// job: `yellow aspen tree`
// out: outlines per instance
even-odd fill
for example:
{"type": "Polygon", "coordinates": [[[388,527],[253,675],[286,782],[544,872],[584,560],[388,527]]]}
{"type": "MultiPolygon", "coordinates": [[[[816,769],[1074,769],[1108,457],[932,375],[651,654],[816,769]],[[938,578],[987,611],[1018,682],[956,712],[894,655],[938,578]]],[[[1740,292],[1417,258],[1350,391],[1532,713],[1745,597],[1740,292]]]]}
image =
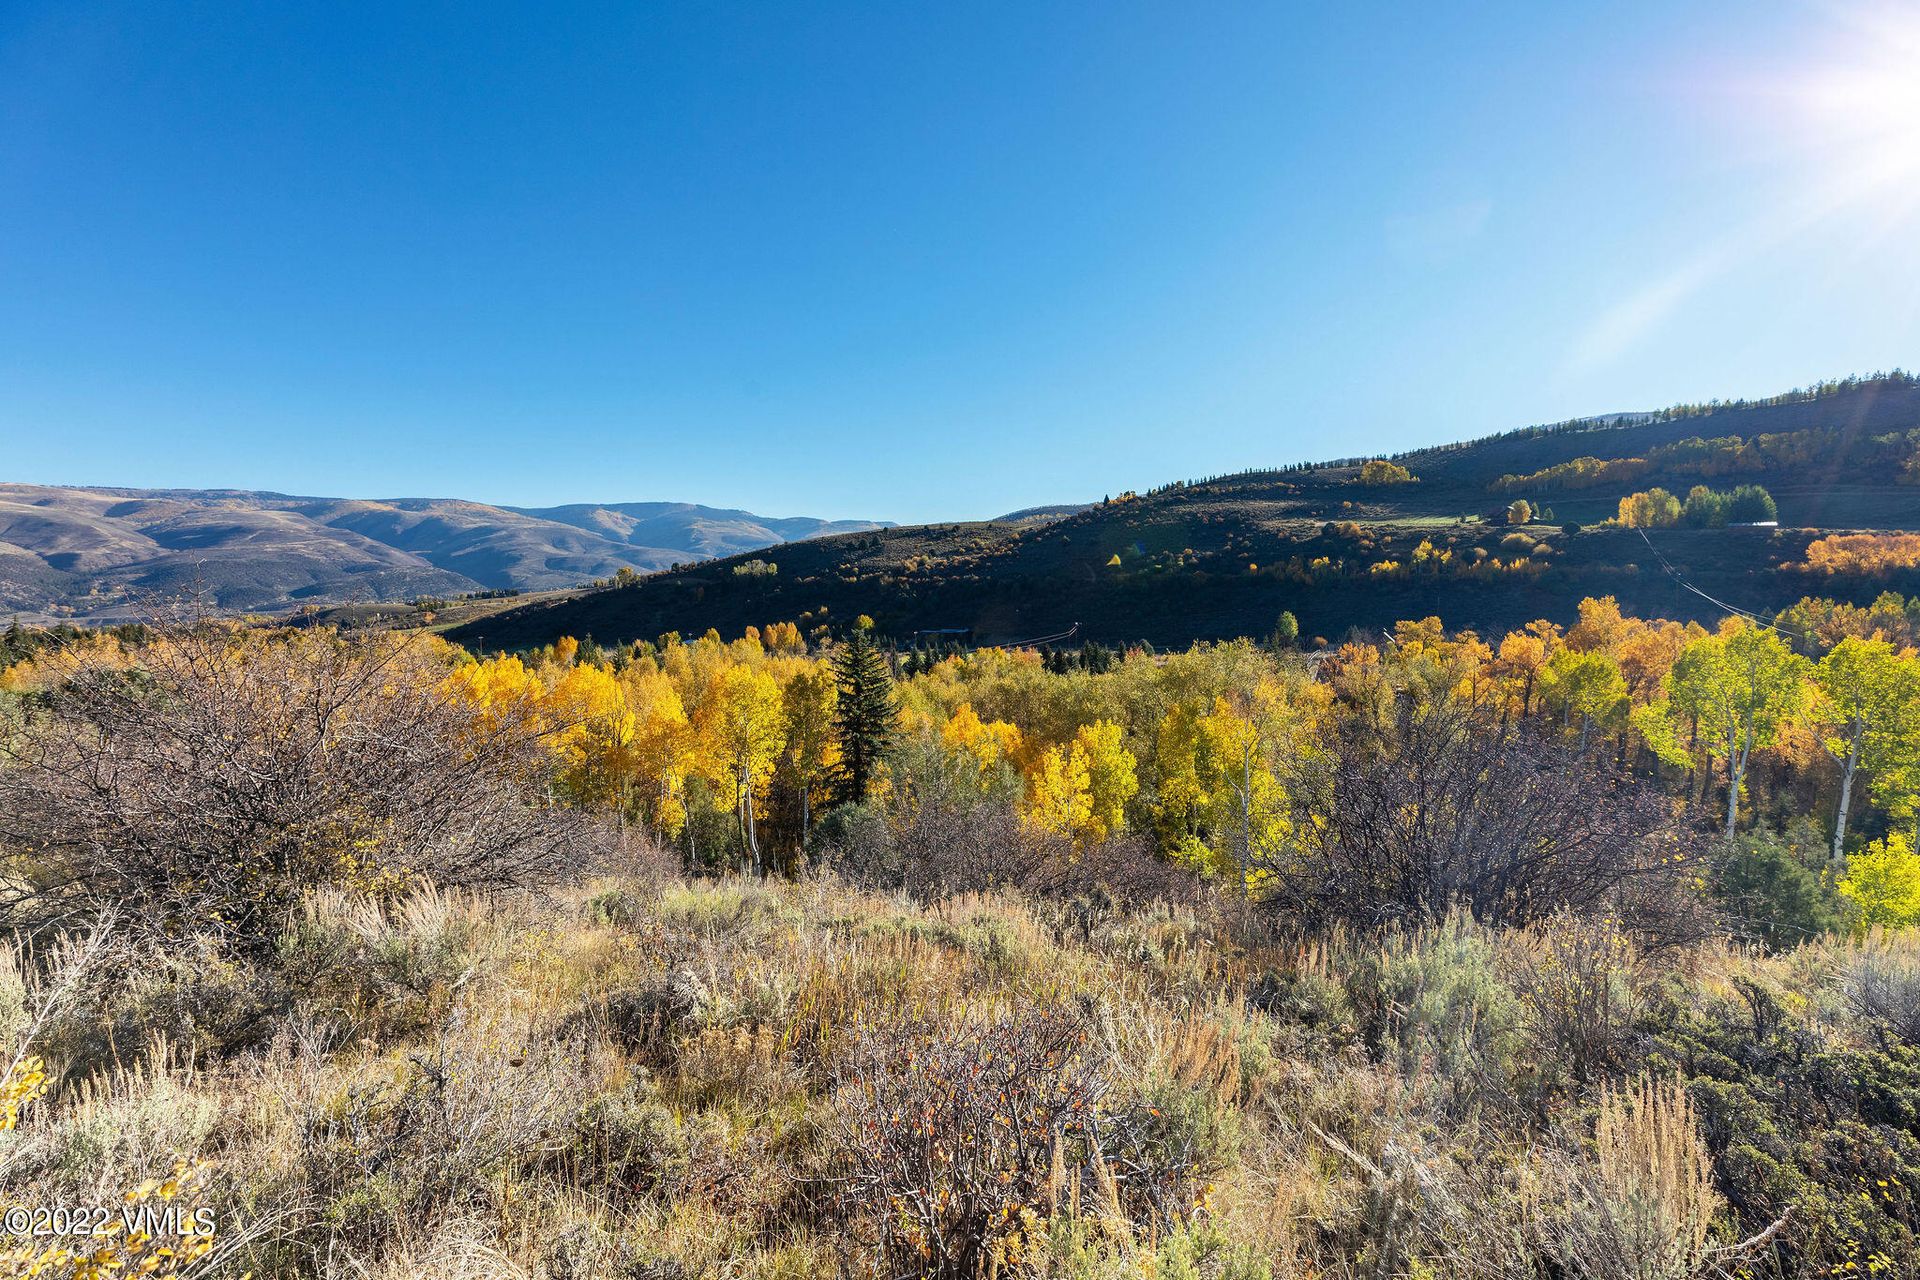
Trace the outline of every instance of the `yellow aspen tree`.
{"type": "Polygon", "coordinates": [[[1841,640],[1814,668],[1814,682],[1819,695],[1814,715],[1822,730],[1821,741],[1840,766],[1841,778],[1829,859],[1835,866],[1842,860],[1856,775],[1863,768],[1878,775],[1890,761],[1885,759],[1905,718],[1903,704],[1915,696],[1903,688],[1903,662],[1886,640],[1849,636],[1841,640]]]}
{"type": "Polygon", "coordinates": [[[1663,681],[1686,644],[1705,635],[1705,630],[1696,623],[1682,624],[1665,620],[1655,623],[1634,619],[1609,652],[1618,662],[1630,695],[1638,704],[1650,701],[1658,696],[1663,681]]]}
{"type": "Polygon", "coordinates": [[[802,848],[809,838],[814,794],[828,784],[839,758],[834,728],[834,715],[837,702],[837,683],[831,670],[822,664],[809,664],[789,678],[782,690],[783,725],[785,741],[780,765],[800,800],[802,848]]]}
{"type": "Polygon", "coordinates": [[[1920,842],[1920,762],[1920,655],[1909,649],[1895,653],[1881,641],[1843,640],[1816,669],[1816,681],[1834,702],[1852,701],[1865,724],[1848,727],[1859,735],[1858,764],[1870,776],[1869,794],[1894,820],[1912,824],[1912,837],[1920,842]]]}
{"type": "Polygon", "coordinates": [[[1523,716],[1531,713],[1534,692],[1549,655],[1545,640],[1538,634],[1527,632],[1510,632],[1501,640],[1496,661],[1496,670],[1503,683],[1509,706],[1523,716]]]}
{"type": "Polygon", "coordinates": [[[1258,800],[1269,790],[1256,779],[1266,772],[1258,730],[1251,717],[1240,713],[1225,697],[1217,699],[1214,710],[1199,722],[1203,751],[1201,775],[1213,783],[1209,789],[1212,806],[1225,819],[1219,825],[1220,834],[1227,840],[1232,864],[1244,889],[1255,849],[1259,843],[1258,800]]]}
{"type": "Polygon", "coordinates": [[[495,659],[465,663],[453,670],[447,678],[446,686],[449,692],[474,707],[483,723],[490,729],[510,720],[531,718],[539,709],[546,693],[542,681],[516,656],[504,656],[495,659]]]}
{"type": "Polygon", "coordinates": [[[1876,842],[1847,859],[1847,875],[1838,882],[1838,891],[1855,906],[1861,926],[1907,927],[1920,922],[1920,854],[1915,853],[1913,841],[1902,833],[1891,833],[1885,840],[1876,842]]]}
{"type": "Polygon", "coordinates": [[[1160,773],[1153,819],[1161,847],[1173,857],[1205,873],[1219,869],[1213,866],[1213,851],[1207,843],[1207,809],[1210,787],[1201,779],[1203,738],[1200,723],[1203,714],[1194,704],[1184,701],[1175,703],[1161,721],[1156,736],[1154,759],[1160,773]]]}
{"type": "Polygon", "coordinates": [[[1083,839],[1089,823],[1093,806],[1087,758],[1084,751],[1068,747],[1055,746],[1047,749],[1038,758],[1029,779],[1023,818],[1036,829],[1077,841],[1083,839]]]}
{"type": "Polygon", "coordinates": [[[1316,753],[1315,730],[1332,705],[1332,692],[1314,681],[1289,683],[1268,674],[1235,699],[1218,698],[1213,711],[1198,722],[1201,739],[1198,778],[1208,792],[1209,823],[1214,834],[1217,869],[1237,874],[1243,892],[1253,893],[1268,867],[1283,856],[1292,827],[1290,801],[1280,777],[1289,763],[1316,753]]]}
{"type": "Polygon", "coordinates": [[[635,719],[632,749],[635,774],[642,796],[642,815],[658,838],[677,839],[687,820],[683,787],[692,761],[693,746],[691,726],[679,693],[670,679],[650,662],[633,666],[623,676],[627,701],[635,719]]]}
{"type": "Polygon", "coordinates": [[[795,623],[789,621],[772,624],[762,632],[761,641],[768,653],[781,656],[801,657],[807,653],[807,644],[799,628],[795,623]]]}
{"type": "Polygon", "coordinates": [[[1578,620],[1566,633],[1565,640],[1568,647],[1582,651],[1613,652],[1626,635],[1627,624],[1616,598],[1610,595],[1598,598],[1583,598],[1577,606],[1578,620]]]}
{"type": "Polygon", "coordinates": [[[578,663],[567,668],[544,698],[544,708],[552,729],[551,746],[560,762],[562,790],[580,802],[617,805],[623,800],[632,777],[632,762],[628,754],[633,739],[634,719],[627,706],[622,686],[608,667],[578,663]]]}
{"type": "Polygon", "coordinates": [[[1696,725],[1711,757],[1725,762],[1728,793],[1725,833],[1734,834],[1740,792],[1754,751],[1773,746],[1783,727],[1799,713],[1806,700],[1811,663],[1790,651],[1775,632],[1731,619],[1720,634],[1696,640],[1681,652],[1667,681],[1670,710],[1696,725]]]}
{"type": "Polygon", "coordinates": [[[1541,695],[1545,705],[1561,713],[1567,721],[1579,723],[1579,749],[1585,751],[1594,725],[1624,714],[1628,700],[1627,686],[1618,664],[1609,654],[1599,651],[1582,651],[1565,647],[1549,660],[1541,678],[1541,695]]]}
{"type": "Polygon", "coordinates": [[[784,742],[783,704],[779,687],[767,670],[749,665],[728,665],[721,670],[697,712],[708,775],[735,810],[743,844],[754,874],[765,874],[766,863],[758,841],[756,825],[756,796],[771,777],[784,742]]]}
{"type": "Polygon", "coordinates": [[[1139,789],[1136,757],[1123,746],[1124,732],[1118,723],[1103,720],[1081,727],[1070,748],[1082,754],[1086,762],[1090,810],[1086,833],[1092,842],[1099,843],[1125,830],[1125,808],[1139,789]]]}
{"type": "Polygon", "coordinates": [[[1017,726],[1002,720],[983,722],[968,702],[962,702],[941,728],[940,735],[943,746],[954,755],[967,757],[976,768],[982,786],[986,786],[1000,765],[1016,760],[1023,744],[1023,737],[1017,726]]]}

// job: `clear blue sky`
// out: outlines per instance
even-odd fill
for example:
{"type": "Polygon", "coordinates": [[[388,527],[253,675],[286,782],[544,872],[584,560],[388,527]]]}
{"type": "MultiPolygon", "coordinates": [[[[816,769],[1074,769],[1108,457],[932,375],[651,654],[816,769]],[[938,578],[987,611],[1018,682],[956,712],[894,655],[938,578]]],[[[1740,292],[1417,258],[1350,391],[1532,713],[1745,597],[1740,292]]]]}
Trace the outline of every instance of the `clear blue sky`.
{"type": "Polygon", "coordinates": [[[33,482],[250,487],[352,496],[461,496],[512,504],[673,498],[784,513],[922,520],[977,516],[1251,465],[1400,448],[1579,414],[1774,391],[1826,376],[1920,362],[1920,119],[1915,8],[1708,1],[1595,5],[757,4],[14,3],[0,6],[0,478],[33,482]]]}

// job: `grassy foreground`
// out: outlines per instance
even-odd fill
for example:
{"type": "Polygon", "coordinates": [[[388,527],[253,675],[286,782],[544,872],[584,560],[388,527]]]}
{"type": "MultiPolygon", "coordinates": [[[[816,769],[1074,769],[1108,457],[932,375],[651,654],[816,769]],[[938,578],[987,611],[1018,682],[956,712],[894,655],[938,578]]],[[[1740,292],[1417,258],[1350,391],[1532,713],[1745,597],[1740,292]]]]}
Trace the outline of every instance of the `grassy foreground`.
{"type": "Polygon", "coordinates": [[[126,974],[79,949],[29,983],[11,958],[0,969],[0,1028],[44,1062],[53,1090],[17,1101],[18,1128],[0,1135],[0,1183],[12,1204],[112,1202],[179,1167],[179,1199],[211,1208],[219,1227],[181,1274],[600,1277],[899,1275],[1471,1277],[1915,1274],[1913,1179],[1920,1176],[1920,946],[1910,939],[1820,942],[1770,957],[1716,943],[1644,956],[1600,918],[1498,932],[1459,922],[1382,936],[1292,940],[1213,908],[969,896],[923,906],[835,882],[684,881],[640,857],[627,870],[543,895],[491,898],[428,890],[383,905],[331,891],[311,897],[270,955],[245,961],[184,951],[126,974]]]}

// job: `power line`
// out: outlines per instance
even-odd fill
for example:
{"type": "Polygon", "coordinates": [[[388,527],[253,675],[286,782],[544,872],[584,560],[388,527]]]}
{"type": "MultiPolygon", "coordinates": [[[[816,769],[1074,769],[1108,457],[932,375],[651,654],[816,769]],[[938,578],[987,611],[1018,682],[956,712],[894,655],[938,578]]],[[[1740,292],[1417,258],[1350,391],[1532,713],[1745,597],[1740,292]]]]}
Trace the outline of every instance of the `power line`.
{"type": "Polygon", "coordinates": [[[1742,617],[1758,627],[1782,634],[1791,634],[1804,641],[1818,644],[1818,638],[1809,632],[1779,626],[1776,622],[1770,621],[1751,611],[1724,601],[1703,591],[1687,579],[1652,542],[1644,527],[1636,527],[1636,531],[1666,572],[1685,589],[1727,613],[1742,617]]]}
{"type": "Polygon", "coordinates": [[[1080,624],[1076,621],[1066,631],[1025,641],[1016,642],[1004,647],[1011,648],[1027,648],[1034,647],[1044,644],[1050,644],[1072,638],[1078,632],[1080,624]]]}

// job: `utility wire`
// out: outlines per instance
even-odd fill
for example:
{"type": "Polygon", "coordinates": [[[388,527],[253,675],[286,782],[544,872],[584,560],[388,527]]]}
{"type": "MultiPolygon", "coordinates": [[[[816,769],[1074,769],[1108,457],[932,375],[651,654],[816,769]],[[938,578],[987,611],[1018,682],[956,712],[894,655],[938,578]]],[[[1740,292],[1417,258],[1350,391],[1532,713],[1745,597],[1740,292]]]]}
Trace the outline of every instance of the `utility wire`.
{"type": "Polygon", "coordinates": [[[1818,644],[1818,639],[1810,633],[1794,628],[1783,627],[1751,611],[1724,601],[1703,591],[1687,579],[1652,542],[1644,528],[1636,527],[1636,531],[1665,571],[1686,590],[1708,602],[1726,613],[1743,617],[1758,627],[1781,634],[1791,634],[1804,641],[1818,644]]]}
{"type": "Polygon", "coordinates": [[[1049,644],[1072,638],[1078,632],[1080,624],[1076,621],[1070,628],[1063,632],[1028,640],[1013,643],[1004,647],[1011,648],[1027,648],[1045,644],[1049,644]]]}

